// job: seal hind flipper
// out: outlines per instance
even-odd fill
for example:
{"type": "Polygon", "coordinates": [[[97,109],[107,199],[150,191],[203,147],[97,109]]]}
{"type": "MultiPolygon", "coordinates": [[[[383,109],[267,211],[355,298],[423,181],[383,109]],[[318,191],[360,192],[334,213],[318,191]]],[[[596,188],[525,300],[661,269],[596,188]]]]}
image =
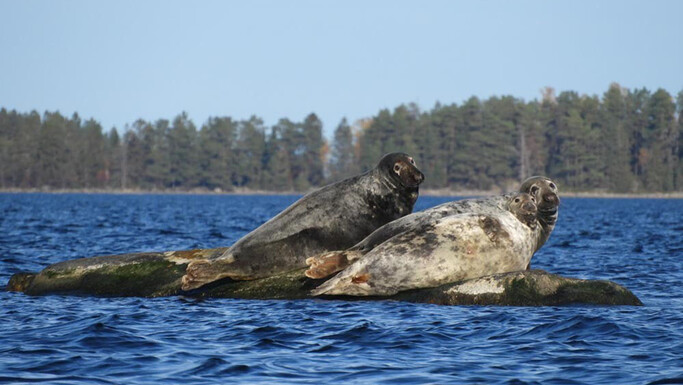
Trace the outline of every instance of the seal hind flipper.
{"type": "Polygon", "coordinates": [[[194,261],[189,264],[186,269],[186,274],[182,278],[181,283],[181,290],[186,291],[196,289],[213,280],[215,274],[213,273],[209,274],[210,262],[203,260],[198,261],[194,261]]]}
{"type": "Polygon", "coordinates": [[[308,258],[305,263],[310,267],[305,273],[306,276],[313,279],[320,279],[328,277],[344,269],[352,263],[362,255],[361,252],[354,250],[347,250],[345,251],[335,251],[308,258]]]}
{"type": "Polygon", "coordinates": [[[363,296],[372,295],[372,275],[363,267],[359,267],[358,264],[354,264],[349,267],[337,275],[323,283],[316,288],[310,291],[312,296],[333,295],[346,295],[363,296]]]}
{"type": "Polygon", "coordinates": [[[181,280],[181,290],[186,291],[193,290],[203,286],[208,283],[228,277],[235,279],[244,280],[251,279],[248,277],[239,277],[232,274],[229,269],[225,269],[226,263],[220,263],[222,268],[217,268],[216,261],[202,260],[197,260],[188,264],[185,274],[181,280]]]}

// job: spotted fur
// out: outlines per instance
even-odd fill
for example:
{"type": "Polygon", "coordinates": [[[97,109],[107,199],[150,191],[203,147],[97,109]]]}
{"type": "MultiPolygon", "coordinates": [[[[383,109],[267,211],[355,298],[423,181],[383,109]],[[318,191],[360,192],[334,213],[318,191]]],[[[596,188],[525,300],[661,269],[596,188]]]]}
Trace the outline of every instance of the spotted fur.
{"type": "Polygon", "coordinates": [[[537,220],[529,220],[529,214],[535,214],[536,210],[533,197],[528,194],[519,193],[506,197],[503,203],[504,209],[482,213],[469,213],[447,216],[425,227],[401,233],[378,245],[340,273],[313,291],[313,295],[385,296],[412,289],[431,287],[466,279],[499,273],[524,270],[528,264],[535,250],[538,235],[541,231],[540,226],[535,226],[537,220]]]}

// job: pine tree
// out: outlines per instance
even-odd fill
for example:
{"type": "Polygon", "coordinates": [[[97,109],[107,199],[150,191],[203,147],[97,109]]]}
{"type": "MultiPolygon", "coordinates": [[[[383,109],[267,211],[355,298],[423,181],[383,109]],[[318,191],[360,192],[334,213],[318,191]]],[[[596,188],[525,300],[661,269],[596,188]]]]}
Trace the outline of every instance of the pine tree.
{"type": "Polygon", "coordinates": [[[222,118],[210,118],[202,128],[199,134],[200,156],[199,155],[200,178],[199,185],[212,189],[217,188],[228,191],[232,189],[232,175],[235,169],[236,159],[234,149],[236,139],[237,131],[236,123],[229,117],[222,118]]]}
{"type": "Polygon", "coordinates": [[[510,181],[516,181],[519,174],[519,151],[517,147],[520,143],[518,129],[520,116],[516,106],[517,100],[509,95],[501,98],[495,97],[489,98],[483,105],[483,125],[481,133],[480,162],[484,163],[485,171],[488,178],[489,190],[495,183],[501,190],[505,190],[510,181]]]}
{"type": "Polygon", "coordinates": [[[678,129],[675,123],[675,105],[671,96],[668,92],[659,88],[651,97],[647,107],[648,125],[644,133],[645,146],[649,155],[644,177],[645,186],[652,191],[670,191],[674,190],[675,171],[678,161],[677,147],[678,143],[678,129]]]}
{"type": "Polygon", "coordinates": [[[263,163],[262,161],[265,149],[265,136],[263,122],[260,118],[253,116],[247,121],[241,121],[239,124],[239,132],[237,144],[237,165],[236,172],[233,176],[233,184],[237,186],[257,189],[262,187],[261,183],[262,177],[263,163]]]}
{"type": "Polygon", "coordinates": [[[102,172],[97,174],[98,181],[107,187],[113,188],[117,188],[121,187],[121,147],[121,140],[116,128],[114,126],[107,135],[105,143],[105,166],[102,172]]]}
{"type": "Polygon", "coordinates": [[[637,183],[636,190],[645,187],[644,178],[645,173],[648,166],[650,155],[646,140],[648,123],[647,108],[651,94],[647,89],[643,88],[632,91],[627,96],[627,112],[628,130],[632,138],[631,159],[631,166],[637,183]]]}
{"type": "Polygon", "coordinates": [[[79,146],[78,157],[76,164],[78,168],[78,177],[79,181],[77,185],[88,188],[95,187],[102,187],[98,180],[97,175],[105,168],[105,148],[104,137],[102,133],[102,127],[95,120],[91,119],[84,123],[80,129],[79,135],[80,137],[78,142],[79,146]]]}
{"type": "Polygon", "coordinates": [[[70,165],[69,152],[67,145],[67,120],[58,112],[51,113],[47,111],[44,116],[38,140],[40,149],[38,160],[38,172],[37,179],[38,185],[42,186],[64,188],[68,187],[69,178],[67,169],[70,165]]]}
{"type": "MultiPolygon", "coordinates": [[[[306,174],[306,168],[303,156],[305,152],[304,139],[301,129],[301,124],[290,121],[289,119],[283,118],[272,128],[272,133],[271,138],[276,141],[270,146],[273,148],[272,154],[280,159],[290,169],[286,173],[286,181],[279,182],[280,185],[289,184],[293,190],[295,188],[299,191],[303,191],[309,188],[308,183],[304,183],[306,174]],[[294,186],[294,180],[299,180],[299,186],[294,186]]],[[[284,170],[280,170],[281,177],[285,177],[284,170]]]]}
{"type": "Polygon", "coordinates": [[[168,136],[170,167],[171,185],[169,186],[173,188],[182,187],[187,188],[196,186],[198,182],[197,170],[198,166],[197,134],[195,126],[188,118],[187,113],[184,112],[174,118],[172,126],[168,132],[168,136]]]}
{"type": "Polygon", "coordinates": [[[459,108],[461,119],[460,125],[456,129],[455,138],[456,144],[452,158],[453,162],[452,173],[452,179],[453,185],[457,188],[464,188],[487,189],[491,186],[491,182],[485,173],[486,165],[482,162],[481,149],[487,139],[483,136],[482,132],[484,123],[483,118],[483,109],[482,104],[479,99],[475,97],[471,97],[466,103],[459,108]]]}
{"type": "Polygon", "coordinates": [[[170,187],[172,183],[170,149],[170,145],[168,137],[168,133],[170,129],[170,122],[165,119],[158,119],[153,126],[153,130],[149,132],[150,140],[152,144],[151,149],[147,158],[147,165],[145,169],[145,178],[151,187],[160,188],[170,187]]]}
{"type": "Polygon", "coordinates": [[[602,113],[601,120],[603,123],[602,140],[604,150],[602,154],[605,164],[607,185],[610,190],[620,192],[627,192],[631,190],[633,183],[633,176],[630,169],[630,154],[631,144],[629,138],[626,101],[624,95],[628,93],[617,84],[613,83],[604,95],[601,111],[602,113]]]}
{"type": "Polygon", "coordinates": [[[543,175],[547,174],[546,166],[548,162],[549,152],[549,143],[544,124],[541,104],[536,101],[518,105],[519,112],[517,149],[519,158],[518,162],[519,172],[519,180],[523,180],[534,175],[543,175]]]}
{"type": "Polygon", "coordinates": [[[443,188],[448,186],[449,180],[449,171],[450,155],[455,147],[455,115],[457,115],[457,105],[443,106],[437,104],[431,112],[421,119],[421,134],[414,138],[419,149],[419,161],[418,166],[428,176],[424,183],[425,187],[443,188]]]}
{"type": "Polygon", "coordinates": [[[13,177],[13,171],[10,166],[16,163],[16,159],[11,155],[11,148],[15,141],[15,135],[10,118],[10,113],[3,107],[0,111],[0,163],[3,167],[0,167],[0,187],[5,188],[13,186],[17,184],[13,177]]]}
{"type": "Polygon", "coordinates": [[[354,151],[353,134],[346,118],[343,118],[335,130],[331,156],[329,168],[331,173],[330,179],[334,181],[343,179],[357,173],[357,166],[354,151]]]}
{"type": "Polygon", "coordinates": [[[324,178],[323,169],[324,160],[322,154],[323,148],[325,145],[322,134],[322,122],[315,114],[311,113],[305,119],[302,126],[302,134],[304,141],[304,149],[303,159],[306,171],[305,174],[305,180],[309,186],[320,186],[324,178]]]}
{"type": "Polygon", "coordinates": [[[267,154],[265,162],[266,166],[264,172],[264,179],[261,184],[276,191],[293,191],[293,186],[292,171],[290,163],[290,154],[283,138],[281,130],[283,126],[276,126],[271,131],[270,137],[266,144],[267,154]]]}

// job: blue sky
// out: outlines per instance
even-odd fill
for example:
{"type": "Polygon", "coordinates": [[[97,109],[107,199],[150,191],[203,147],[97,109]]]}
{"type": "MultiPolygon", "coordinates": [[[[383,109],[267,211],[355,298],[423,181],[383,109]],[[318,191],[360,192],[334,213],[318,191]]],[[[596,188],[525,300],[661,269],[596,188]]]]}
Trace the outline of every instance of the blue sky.
{"type": "Polygon", "coordinates": [[[436,103],[461,103],[471,96],[513,95],[528,100],[538,98],[544,86],[590,94],[603,94],[612,81],[629,88],[664,88],[674,95],[683,89],[683,1],[204,1],[0,1],[0,106],[21,111],[57,110],[69,115],[76,111],[84,118],[94,117],[106,128],[121,128],[139,118],[154,120],[186,111],[198,126],[210,116],[231,116],[240,120],[255,114],[272,126],[281,116],[300,121],[312,111],[322,118],[328,138],[343,116],[353,121],[411,101],[428,110],[436,103]]]}

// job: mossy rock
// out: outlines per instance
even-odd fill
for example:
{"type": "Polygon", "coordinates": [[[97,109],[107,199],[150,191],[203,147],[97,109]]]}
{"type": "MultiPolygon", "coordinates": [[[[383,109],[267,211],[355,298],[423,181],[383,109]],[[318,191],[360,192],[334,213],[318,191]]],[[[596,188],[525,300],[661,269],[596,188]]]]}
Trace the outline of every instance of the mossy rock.
{"type": "MultiPolygon", "coordinates": [[[[140,253],[86,258],[63,262],[49,266],[38,274],[26,273],[14,274],[7,286],[7,290],[24,292],[31,295],[56,294],[71,294],[105,296],[129,296],[152,297],[178,295],[209,298],[270,299],[296,299],[311,298],[310,291],[324,281],[307,279],[304,275],[304,268],[258,280],[242,281],[222,280],[190,292],[183,292],[180,288],[181,279],[189,262],[198,258],[208,258],[221,254],[225,248],[155,253],[140,253]]],[[[611,281],[585,280],[563,277],[540,270],[532,270],[482,277],[438,287],[408,291],[389,297],[349,297],[329,296],[315,298],[342,300],[391,300],[448,305],[547,306],[577,304],[612,305],[642,305],[639,299],[627,289],[611,281]]]]}
{"type": "Polygon", "coordinates": [[[550,306],[580,304],[605,305],[623,305],[642,306],[642,302],[629,290],[611,281],[597,280],[587,280],[564,277],[541,270],[528,270],[530,271],[513,272],[477,278],[461,282],[444,285],[437,288],[417,290],[398,294],[393,298],[414,302],[424,302],[447,305],[492,305],[515,306],[550,306]]]}
{"type": "Polygon", "coordinates": [[[153,297],[175,295],[180,292],[180,281],[189,262],[194,259],[211,257],[220,254],[225,248],[218,249],[203,249],[183,251],[139,253],[84,258],[62,262],[49,266],[38,274],[24,273],[15,274],[10,280],[7,286],[7,290],[24,292],[31,295],[56,294],[73,294],[107,296],[130,296],[153,297]]]}

